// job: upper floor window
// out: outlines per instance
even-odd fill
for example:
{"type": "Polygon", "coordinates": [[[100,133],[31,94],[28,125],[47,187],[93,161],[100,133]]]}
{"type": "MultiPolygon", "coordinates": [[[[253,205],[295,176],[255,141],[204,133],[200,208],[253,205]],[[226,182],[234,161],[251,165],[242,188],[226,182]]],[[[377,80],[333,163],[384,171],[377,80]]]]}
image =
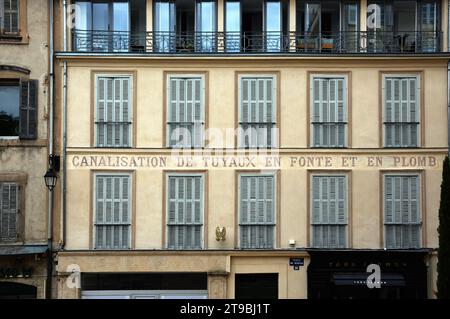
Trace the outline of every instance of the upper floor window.
{"type": "Polygon", "coordinates": [[[38,85],[38,80],[21,80],[0,80],[0,139],[10,138],[33,139],[37,138],[37,125],[38,85]]]}
{"type": "Polygon", "coordinates": [[[180,175],[176,174],[172,174],[168,176],[167,219],[167,247],[170,249],[201,249],[203,245],[203,221],[204,217],[203,180],[203,175],[197,174],[180,175]]]}
{"type": "Polygon", "coordinates": [[[131,247],[131,201],[130,197],[131,191],[131,176],[128,174],[95,174],[95,181],[94,236],[95,240],[94,247],[97,249],[127,249],[131,247]]]}
{"type": "Polygon", "coordinates": [[[277,88],[275,76],[239,76],[239,147],[248,148],[271,148],[277,146],[277,134],[276,130],[277,112],[277,88]]]}
{"type": "Polygon", "coordinates": [[[132,108],[133,104],[132,97],[132,76],[102,76],[96,76],[96,104],[95,125],[96,147],[131,147],[132,123],[132,108]]]}
{"type": "Polygon", "coordinates": [[[311,142],[313,147],[341,148],[347,146],[347,116],[347,76],[313,76],[311,80],[311,127],[311,142]]]}
{"type": "Polygon", "coordinates": [[[329,1],[321,0],[317,1],[303,0],[297,0],[297,18],[296,22],[297,34],[297,51],[349,52],[355,52],[359,47],[359,5],[358,1],[329,1]]]}
{"type": "Polygon", "coordinates": [[[19,0],[0,0],[0,35],[17,35],[19,32],[19,0]]]}
{"type": "Polygon", "coordinates": [[[0,181],[0,242],[13,242],[17,240],[18,226],[19,200],[19,186],[17,183],[3,182],[0,181]]]}
{"type": "Polygon", "coordinates": [[[347,243],[348,210],[347,205],[347,176],[343,175],[333,175],[327,176],[317,175],[312,177],[312,206],[311,217],[312,237],[312,246],[319,248],[347,248],[347,243]]]}
{"type": "Polygon", "coordinates": [[[254,174],[242,174],[239,178],[239,231],[240,247],[252,249],[263,248],[263,249],[274,248],[275,244],[276,208],[276,183],[274,175],[254,174]]]}
{"type": "Polygon", "coordinates": [[[384,147],[415,147],[419,146],[420,127],[420,76],[405,76],[385,75],[383,81],[384,111],[384,147]]]}
{"type": "Polygon", "coordinates": [[[420,185],[420,175],[384,175],[384,227],[385,247],[395,249],[419,248],[421,239],[420,232],[421,232],[420,185]]]}
{"type": "Polygon", "coordinates": [[[290,48],[287,34],[288,28],[288,1],[278,0],[263,0],[259,1],[243,0],[239,1],[233,0],[227,0],[225,3],[225,48],[227,52],[282,52],[290,48]]]}
{"type": "Polygon", "coordinates": [[[167,147],[192,148],[199,148],[204,146],[205,105],[205,91],[204,76],[193,75],[193,76],[170,75],[168,78],[167,105],[167,147]]]}
{"type": "Polygon", "coordinates": [[[217,18],[216,1],[212,0],[187,0],[183,1],[177,0],[158,0],[154,2],[154,50],[157,52],[172,52],[177,50],[189,52],[212,52],[216,50],[217,46],[216,40],[217,18]]]}
{"type": "Polygon", "coordinates": [[[107,1],[99,0],[85,0],[74,2],[78,11],[75,22],[75,27],[73,30],[73,37],[74,49],[78,51],[113,52],[144,52],[146,45],[146,0],[132,0],[134,1],[122,0],[107,1]]]}
{"type": "Polygon", "coordinates": [[[368,51],[371,52],[435,52],[439,50],[440,46],[440,5],[439,1],[431,0],[416,0],[408,1],[400,0],[388,1],[372,0],[368,2],[367,19],[368,39],[368,51]]]}

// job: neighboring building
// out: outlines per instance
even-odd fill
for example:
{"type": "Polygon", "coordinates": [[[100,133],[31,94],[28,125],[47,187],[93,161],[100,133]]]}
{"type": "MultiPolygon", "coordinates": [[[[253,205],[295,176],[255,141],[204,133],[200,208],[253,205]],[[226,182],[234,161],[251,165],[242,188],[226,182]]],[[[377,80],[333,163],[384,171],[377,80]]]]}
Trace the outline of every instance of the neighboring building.
{"type": "Polygon", "coordinates": [[[261,297],[290,298],[435,298],[437,231],[442,162],[448,151],[447,121],[448,1],[331,1],[283,0],[201,1],[188,0],[92,1],[68,1],[71,10],[66,11],[59,0],[54,12],[68,12],[67,18],[57,17],[59,28],[57,60],[57,146],[63,158],[63,173],[56,189],[55,220],[62,225],[57,235],[62,244],[57,256],[58,298],[230,298],[261,297]],[[372,263],[381,266],[381,289],[366,288],[367,269],[372,263]],[[230,130],[238,130],[237,136],[225,134],[230,130]],[[67,38],[67,51],[62,45],[67,38]]]}
{"type": "Polygon", "coordinates": [[[48,256],[47,251],[47,191],[43,177],[47,169],[48,153],[49,84],[49,8],[47,0],[0,0],[0,298],[46,298],[48,256]]]}

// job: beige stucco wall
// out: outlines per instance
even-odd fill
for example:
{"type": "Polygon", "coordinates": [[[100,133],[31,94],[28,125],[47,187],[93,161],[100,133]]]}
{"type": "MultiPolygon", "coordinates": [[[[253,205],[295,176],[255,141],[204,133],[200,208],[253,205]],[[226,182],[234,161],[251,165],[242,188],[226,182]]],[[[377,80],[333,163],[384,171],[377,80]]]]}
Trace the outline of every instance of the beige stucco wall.
{"type": "MultiPolygon", "coordinates": [[[[47,147],[48,95],[48,65],[49,61],[48,38],[48,0],[28,0],[26,9],[28,41],[24,40],[24,44],[0,44],[0,65],[9,65],[24,68],[31,71],[29,78],[39,80],[38,115],[38,140],[16,141],[0,140],[0,174],[15,173],[21,173],[27,175],[25,190],[25,209],[23,213],[25,217],[25,243],[45,243],[47,237],[46,233],[47,207],[47,193],[43,178],[46,171],[48,154],[47,147]]],[[[17,77],[24,76],[17,73],[17,77]]]]}
{"type": "MultiPolygon", "coordinates": [[[[211,62],[207,59],[193,59],[189,64],[175,59],[170,63],[163,59],[123,59],[117,62],[97,59],[95,66],[82,59],[69,61],[68,96],[68,139],[69,155],[68,159],[67,226],[67,249],[89,249],[91,174],[89,167],[79,168],[71,164],[72,156],[92,155],[88,149],[81,150],[76,148],[89,148],[91,143],[91,84],[92,72],[131,71],[136,72],[137,76],[135,89],[137,98],[133,120],[137,132],[136,145],[139,150],[115,150],[109,154],[120,155],[170,156],[163,148],[163,87],[164,71],[187,73],[195,71],[206,71],[209,75],[207,86],[209,100],[207,126],[224,130],[235,127],[235,72],[260,71],[265,73],[278,72],[280,79],[280,113],[281,147],[280,154],[285,157],[291,156],[324,155],[372,156],[377,155],[389,156],[401,154],[407,157],[418,155],[435,157],[437,165],[433,167],[382,167],[386,169],[425,170],[424,221],[425,247],[437,248],[437,213],[441,175],[441,163],[447,147],[446,62],[438,59],[356,60],[337,59],[332,61],[300,58],[279,60],[219,60],[211,62]],[[393,151],[379,149],[380,71],[400,72],[422,71],[424,97],[422,130],[425,136],[425,149],[393,151]],[[344,151],[305,149],[308,144],[306,133],[308,128],[307,109],[307,74],[312,71],[350,72],[352,80],[349,90],[351,101],[351,132],[352,148],[344,151]]],[[[352,241],[349,247],[360,248],[382,248],[379,191],[380,169],[357,164],[351,171],[351,223],[352,241]]],[[[163,168],[144,169],[136,168],[126,168],[135,170],[135,219],[135,247],[141,249],[162,248],[163,168]]],[[[236,190],[235,172],[231,169],[212,169],[208,171],[207,196],[207,235],[208,248],[228,249],[234,247],[236,190]],[[218,226],[226,226],[227,238],[225,242],[216,242],[214,230],[218,226]]],[[[307,171],[303,166],[281,171],[279,177],[280,199],[279,248],[289,248],[289,239],[295,239],[297,247],[307,247],[308,211],[307,171]]],[[[97,150],[96,155],[108,155],[107,150],[97,150]]],[[[337,165],[332,168],[342,171],[350,168],[337,165]]],[[[213,140],[211,147],[217,146],[213,140]]]]}

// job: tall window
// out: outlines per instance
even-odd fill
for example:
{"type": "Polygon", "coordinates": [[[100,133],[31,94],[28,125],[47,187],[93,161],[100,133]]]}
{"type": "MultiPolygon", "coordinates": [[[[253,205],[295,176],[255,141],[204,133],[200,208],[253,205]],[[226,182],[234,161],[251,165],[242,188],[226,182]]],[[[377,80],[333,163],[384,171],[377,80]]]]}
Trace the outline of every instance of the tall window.
{"type": "Polygon", "coordinates": [[[239,146],[246,148],[267,148],[276,147],[277,143],[276,124],[276,101],[277,93],[276,80],[275,76],[260,76],[256,77],[250,76],[241,76],[239,81],[240,85],[239,90],[240,103],[239,120],[239,146]]]}
{"type": "Polygon", "coordinates": [[[9,80],[7,81],[0,81],[0,138],[7,138],[36,139],[37,137],[37,116],[38,98],[38,80],[9,80]]]}
{"type": "Polygon", "coordinates": [[[239,186],[240,203],[239,210],[239,221],[240,247],[253,249],[256,248],[274,248],[276,219],[275,212],[275,175],[241,175],[239,186]]]}
{"type": "Polygon", "coordinates": [[[202,237],[203,227],[203,175],[168,175],[167,222],[167,245],[169,249],[202,249],[203,235],[202,237]]]}
{"type": "Polygon", "coordinates": [[[12,242],[16,241],[17,237],[17,226],[19,206],[19,186],[15,183],[4,183],[0,182],[0,242],[12,242]]]}
{"type": "Polygon", "coordinates": [[[337,148],[347,147],[347,90],[346,77],[340,77],[314,76],[311,80],[311,117],[312,147],[337,148]]]}
{"type": "Polygon", "coordinates": [[[0,0],[0,35],[5,34],[5,35],[10,34],[19,34],[19,0],[0,0]]]}
{"type": "Polygon", "coordinates": [[[420,187],[420,175],[384,175],[384,217],[385,239],[385,247],[393,249],[418,248],[421,246],[420,242],[421,238],[420,234],[421,230],[420,187]]]}
{"type": "Polygon", "coordinates": [[[189,76],[185,77],[181,76],[170,76],[168,79],[168,90],[167,94],[168,98],[167,139],[168,147],[191,148],[199,148],[204,146],[204,131],[205,119],[204,112],[205,94],[204,77],[200,76],[193,77],[189,76]]]}
{"type": "Polygon", "coordinates": [[[343,248],[347,247],[347,226],[348,222],[347,193],[347,177],[342,175],[328,176],[322,176],[318,175],[312,177],[312,216],[311,220],[312,234],[312,246],[320,248],[343,248]]]}
{"type": "Polygon", "coordinates": [[[96,116],[95,124],[96,130],[96,147],[131,147],[132,109],[132,80],[131,76],[97,76],[97,83],[96,116]]]}
{"type": "Polygon", "coordinates": [[[130,196],[131,192],[131,176],[127,174],[113,174],[109,175],[97,174],[95,177],[95,215],[95,249],[129,249],[131,246],[131,200],[130,196]]]}
{"type": "Polygon", "coordinates": [[[385,76],[383,89],[384,101],[384,141],[385,147],[415,147],[419,146],[420,125],[420,116],[419,112],[420,106],[420,83],[419,76],[385,76]]]}

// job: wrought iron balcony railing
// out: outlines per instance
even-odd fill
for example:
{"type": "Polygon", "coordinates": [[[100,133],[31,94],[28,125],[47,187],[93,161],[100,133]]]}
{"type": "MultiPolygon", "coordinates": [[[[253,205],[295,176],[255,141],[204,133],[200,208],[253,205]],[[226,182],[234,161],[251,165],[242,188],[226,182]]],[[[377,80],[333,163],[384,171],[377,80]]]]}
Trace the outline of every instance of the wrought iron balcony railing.
{"type": "Polygon", "coordinates": [[[441,52],[441,32],[428,31],[412,32],[364,31],[326,33],[274,32],[194,32],[186,33],[164,32],[152,32],[136,33],[117,31],[90,31],[74,30],[72,34],[73,38],[73,51],[78,52],[133,53],[181,54],[186,53],[204,54],[227,53],[282,53],[315,54],[326,53],[330,54],[359,53],[380,54],[395,53],[434,53],[441,52]]]}

